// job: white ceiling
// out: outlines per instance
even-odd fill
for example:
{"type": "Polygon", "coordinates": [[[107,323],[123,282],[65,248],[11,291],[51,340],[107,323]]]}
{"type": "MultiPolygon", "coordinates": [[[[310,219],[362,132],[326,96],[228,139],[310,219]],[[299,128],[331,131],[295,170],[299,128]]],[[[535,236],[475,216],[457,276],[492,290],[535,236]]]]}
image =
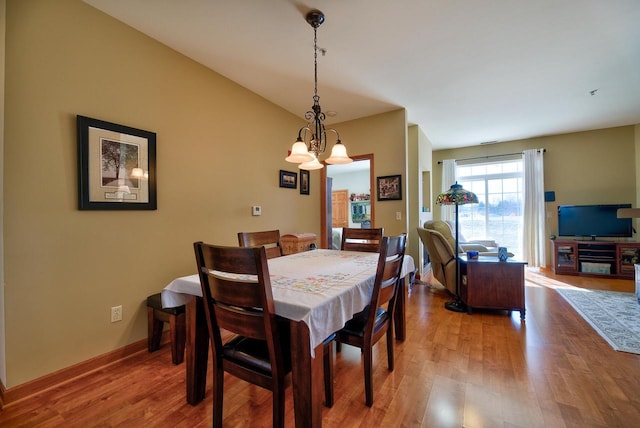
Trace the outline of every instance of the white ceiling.
{"type": "Polygon", "coordinates": [[[323,112],[334,111],[338,114],[326,122],[335,123],[405,107],[411,124],[419,124],[436,149],[466,146],[492,141],[501,141],[640,123],[640,0],[317,0],[306,3],[287,0],[86,0],[84,1],[223,75],[300,117],[311,108],[313,92],[313,30],[303,17],[313,7],[323,11],[327,20],[318,30],[318,46],[327,50],[326,56],[318,56],[318,92],[323,112]]]}

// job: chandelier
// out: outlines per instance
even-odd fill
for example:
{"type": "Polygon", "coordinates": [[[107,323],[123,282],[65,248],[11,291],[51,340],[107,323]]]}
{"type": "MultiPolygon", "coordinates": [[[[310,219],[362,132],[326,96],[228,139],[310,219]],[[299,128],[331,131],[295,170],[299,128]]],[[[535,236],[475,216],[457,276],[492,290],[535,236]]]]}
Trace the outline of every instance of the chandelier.
{"type": "Polygon", "coordinates": [[[312,10],[306,14],[306,21],[314,28],[314,88],[313,105],[311,109],[305,113],[305,119],[309,122],[299,130],[297,138],[293,145],[289,155],[285,160],[294,163],[299,163],[299,169],[312,170],[323,168],[323,164],[318,161],[319,155],[325,151],[327,146],[327,132],[335,133],[337,140],[332,149],[330,157],[324,161],[329,164],[346,164],[354,161],[347,155],[346,147],[342,144],[338,132],[332,128],[326,128],[324,124],[325,116],[319,104],[318,88],[317,57],[318,50],[317,43],[317,29],[324,22],[325,16],[320,10],[312,10]]]}

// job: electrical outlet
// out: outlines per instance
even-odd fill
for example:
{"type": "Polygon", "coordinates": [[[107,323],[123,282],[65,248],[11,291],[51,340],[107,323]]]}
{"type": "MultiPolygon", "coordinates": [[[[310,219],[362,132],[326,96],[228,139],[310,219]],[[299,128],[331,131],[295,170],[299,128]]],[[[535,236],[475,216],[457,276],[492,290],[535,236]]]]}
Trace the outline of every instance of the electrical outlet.
{"type": "Polygon", "coordinates": [[[122,305],[120,305],[111,308],[111,323],[115,322],[122,321],[122,305]]]}
{"type": "Polygon", "coordinates": [[[400,220],[402,219],[401,212],[396,212],[396,220],[400,220]]]}

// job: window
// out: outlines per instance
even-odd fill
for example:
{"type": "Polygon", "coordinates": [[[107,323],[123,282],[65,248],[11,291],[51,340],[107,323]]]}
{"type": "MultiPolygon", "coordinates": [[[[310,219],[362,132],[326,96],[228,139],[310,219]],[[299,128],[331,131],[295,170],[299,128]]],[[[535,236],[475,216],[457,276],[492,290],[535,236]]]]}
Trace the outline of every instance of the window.
{"type": "Polygon", "coordinates": [[[467,240],[478,239],[494,239],[500,246],[504,246],[518,258],[522,256],[523,188],[523,159],[510,159],[501,161],[469,164],[456,164],[456,171],[457,180],[464,188],[473,192],[478,196],[479,204],[459,205],[460,232],[467,240]]]}

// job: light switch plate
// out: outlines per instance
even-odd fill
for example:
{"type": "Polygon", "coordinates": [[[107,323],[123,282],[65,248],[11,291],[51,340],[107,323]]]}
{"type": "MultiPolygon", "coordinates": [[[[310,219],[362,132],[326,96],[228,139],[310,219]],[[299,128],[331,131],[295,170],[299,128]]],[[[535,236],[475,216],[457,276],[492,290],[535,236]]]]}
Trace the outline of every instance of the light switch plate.
{"type": "Polygon", "coordinates": [[[261,214],[261,206],[252,206],[252,215],[255,216],[260,216],[261,214]]]}

